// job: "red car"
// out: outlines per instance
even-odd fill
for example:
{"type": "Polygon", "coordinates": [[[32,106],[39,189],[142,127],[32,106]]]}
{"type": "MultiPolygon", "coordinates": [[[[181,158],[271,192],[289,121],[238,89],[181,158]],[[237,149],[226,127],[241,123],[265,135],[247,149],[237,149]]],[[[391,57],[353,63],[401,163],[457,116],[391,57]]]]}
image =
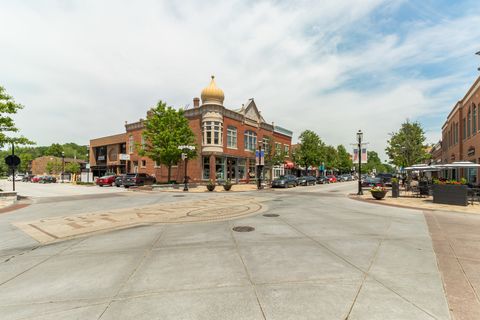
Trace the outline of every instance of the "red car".
{"type": "Polygon", "coordinates": [[[329,181],[329,183],[335,183],[337,182],[337,178],[333,175],[327,175],[327,177],[329,181]]]}
{"type": "Polygon", "coordinates": [[[43,177],[39,176],[34,176],[31,180],[32,183],[38,183],[41,179],[43,177]]]}
{"type": "Polygon", "coordinates": [[[101,187],[106,185],[111,186],[115,186],[115,183],[116,175],[109,175],[107,176],[103,176],[101,177],[96,179],[96,184],[101,187]]]}

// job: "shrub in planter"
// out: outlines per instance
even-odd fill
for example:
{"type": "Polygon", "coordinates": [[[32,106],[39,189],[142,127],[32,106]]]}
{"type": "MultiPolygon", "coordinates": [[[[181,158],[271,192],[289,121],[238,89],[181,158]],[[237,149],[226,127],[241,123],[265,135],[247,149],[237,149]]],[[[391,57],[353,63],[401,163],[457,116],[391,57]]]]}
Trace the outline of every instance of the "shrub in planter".
{"type": "Polygon", "coordinates": [[[370,189],[370,191],[372,195],[376,200],[380,200],[384,198],[387,192],[387,190],[383,187],[379,186],[375,186],[370,189]]]}
{"type": "Polygon", "coordinates": [[[216,186],[212,180],[209,180],[206,186],[207,186],[208,191],[212,191],[214,190],[216,186]]]}
{"type": "Polygon", "coordinates": [[[394,198],[398,198],[399,196],[399,183],[397,178],[393,178],[391,179],[392,185],[392,197],[394,198]]]}
{"type": "Polygon", "coordinates": [[[232,185],[231,181],[232,180],[228,179],[223,186],[223,187],[225,191],[229,191],[231,189],[232,185]]]}

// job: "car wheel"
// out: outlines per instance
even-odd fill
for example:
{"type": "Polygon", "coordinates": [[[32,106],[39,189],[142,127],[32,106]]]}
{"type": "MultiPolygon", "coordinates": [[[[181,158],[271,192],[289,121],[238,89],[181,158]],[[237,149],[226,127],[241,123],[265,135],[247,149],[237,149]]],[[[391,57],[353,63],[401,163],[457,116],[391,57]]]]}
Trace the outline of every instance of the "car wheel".
{"type": "Polygon", "coordinates": [[[112,182],[111,186],[114,187],[116,185],[115,182],[112,182]]]}
{"type": "Polygon", "coordinates": [[[99,187],[103,187],[103,185],[101,184],[99,184],[99,187]]]}

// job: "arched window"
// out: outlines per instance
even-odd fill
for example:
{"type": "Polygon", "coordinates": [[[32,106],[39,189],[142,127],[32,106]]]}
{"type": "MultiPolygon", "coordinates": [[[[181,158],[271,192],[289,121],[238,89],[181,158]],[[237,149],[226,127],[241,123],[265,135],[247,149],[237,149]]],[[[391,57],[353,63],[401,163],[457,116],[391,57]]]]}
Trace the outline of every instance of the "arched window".
{"type": "Polygon", "coordinates": [[[248,130],[244,132],[244,146],[245,150],[255,151],[256,149],[257,139],[257,135],[255,132],[248,130]]]}
{"type": "Polygon", "coordinates": [[[471,111],[469,107],[467,122],[467,137],[470,137],[471,135],[471,111]]]}
{"type": "Polygon", "coordinates": [[[217,121],[206,121],[204,122],[203,123],[203,143],[206,145],[222,145],[223,143],[223,125],[221,122],[217,121]]]}
{"type": "Polygon", "coordinates": [[[477,131],[477,108],[474,104],[473,106],[473,112],[472,116],[473,114],[472,123],[472,134],[475,134],[477,131]]]}

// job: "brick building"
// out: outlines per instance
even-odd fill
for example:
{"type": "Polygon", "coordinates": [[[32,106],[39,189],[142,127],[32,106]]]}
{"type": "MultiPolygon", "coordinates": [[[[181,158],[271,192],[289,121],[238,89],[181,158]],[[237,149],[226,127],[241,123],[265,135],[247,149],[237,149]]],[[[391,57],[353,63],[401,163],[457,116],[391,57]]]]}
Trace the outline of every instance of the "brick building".
{"type": "MultiPolygon", "coordinates": [[[[47,171],[47,165],[49,162],[53,162],[62,163],[62,159],[61,157],[49,156],[42,156],[32,160],[31,165],[31,173],[34,175],[45,175],[49,174],[47,171]]],[[[64,162],[66,166],[67,164],[71,163],[75,163],[74,162],[79,164],[81,169],[85,168],[86,161],[70,158],[64,158],[64,162]]]]}
{"type": "MultiPolygon", "coordinates": [[[[230,179],[237,182],[246,182],[255,177],[255,152],[260,142],[265,147],[277,152],[281,150],[286,154],[283,164],[266,168],[265,173],[266,178],[272,178],[285,173],[285,163],[287,167],[291,164],[290,160],[292,132],[288,130],[265,121],[252,97],[238,109],[229,109],[223,106],[224,98],[224,92],[217,87],[212,75],[211,83],[201,93],[201,101],[198,97],[193,99],[193,108],[185,110],[185,116],[188,120],[190,126],[196,137],[196,144],[199,149],[197,158],[188,161],[188,175],[191,181],[201,181],[230,179]]],[[[147,173],[155,176],[158,181],[167,181],[168,168],[138,154],[136,146],[144,144],[142,133],[144,128],[143,119],[139,121],[125,124],[126,133],[90,140],[90,162],[95,175],[100,175],[108,171],[112,171],[116,173],[131,172],[147,173]]],[[[181,160],[178,165],[172,168],[172,180],[182,181],[184,177],[184,164],[181,160]]]]}
{"type": "MultiPolygon", "coordinates": [[[[451,163],[457,161],[470,161],[476,163],[480,163],[480,76],[473,84],[462,99],[456,103],[452,110],[449,114],[446,121],[442,127],[442,164],[451,163]]],[[[479,173],[477,169],[460,169],[458,170],[448,170],[443,173],[445,177],[454,179],[464,177],[470,182],[478,182],[478,177],[479,173]]]]}

